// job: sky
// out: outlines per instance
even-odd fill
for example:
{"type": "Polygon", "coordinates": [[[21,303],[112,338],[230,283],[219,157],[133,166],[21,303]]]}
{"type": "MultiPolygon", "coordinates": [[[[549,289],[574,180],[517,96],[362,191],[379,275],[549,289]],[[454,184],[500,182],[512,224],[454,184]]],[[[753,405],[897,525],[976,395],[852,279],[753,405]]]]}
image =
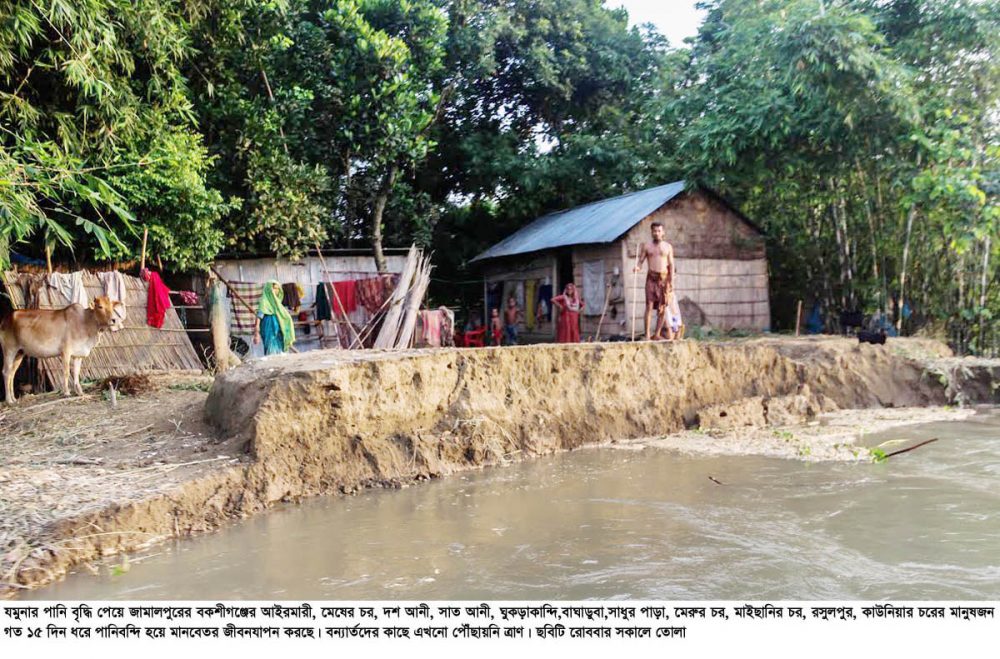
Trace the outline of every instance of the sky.
{"type": "Polygon", "coordinates": [[[612,8],[623,6],[628,10],[631,24],[653,23],[668,39],[672,47],[683,47],[683,38],[696,35],[704,13],[695,8],[696,0],[606,0],[605,5],[612,8]]]}

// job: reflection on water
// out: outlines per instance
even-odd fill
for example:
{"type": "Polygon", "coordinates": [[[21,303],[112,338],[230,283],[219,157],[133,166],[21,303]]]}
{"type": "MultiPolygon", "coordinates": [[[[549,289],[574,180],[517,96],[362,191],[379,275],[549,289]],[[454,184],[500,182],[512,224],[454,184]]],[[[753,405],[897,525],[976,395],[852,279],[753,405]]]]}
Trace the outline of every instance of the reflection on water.
{"type": "Polygon", "coordinates": [[[660,450],[588,449],[416,486],[402,491],[372,491],[355,497],[316,500],[274,511],[218,533],[155,548],[126,573],[115,576],[78,575],[27,596],[42,599],[591,599],[1000,599],[1000,412],[992,410],[963,421],[897,429],[871,441],[940,437],[939,441],[881,464],[813,463],[758,457],[698,457],[660,450]]]}

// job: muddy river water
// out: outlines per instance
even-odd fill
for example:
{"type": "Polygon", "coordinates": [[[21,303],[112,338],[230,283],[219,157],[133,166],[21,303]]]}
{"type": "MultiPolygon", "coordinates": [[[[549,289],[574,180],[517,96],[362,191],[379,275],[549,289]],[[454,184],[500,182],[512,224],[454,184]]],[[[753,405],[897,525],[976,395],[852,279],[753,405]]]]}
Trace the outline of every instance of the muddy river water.
{"type": "Polygon", "coordinates": [[[156,547],[130,561],[127,572],[103,566],[99,577],[84,573],[26,596],[38,599],[618,599],[1000,599],[1000,412],[990,409],[963,421],[904,427],[865,440],[871,445],[890,438],[912,441],[936,437],[939,441],[883,463],[811,462],[753,456],[701,456],[659,449],[591,448],[418,485],[401,491],[372,491],[350,498],[327,498],[285,507],[212,534],[156,547]]]}

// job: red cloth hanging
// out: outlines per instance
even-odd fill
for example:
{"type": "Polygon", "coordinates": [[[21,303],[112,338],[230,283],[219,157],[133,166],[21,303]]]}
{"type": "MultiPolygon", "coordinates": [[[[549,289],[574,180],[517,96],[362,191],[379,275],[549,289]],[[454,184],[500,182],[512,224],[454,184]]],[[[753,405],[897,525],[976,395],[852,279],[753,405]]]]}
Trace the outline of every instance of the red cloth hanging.
{"type": "Polygon", "coordinates": [[[357,281],[356,289],[357,299],[360,304],[365,307],[370,314],[374,314],[379,310],[383,302],[382,289],[382,283],[380,278],[376,277],[357,281]]]}
{"type": "Polygon", "coordinates": [[[163,327],[166,310],[171,307],[169,295],[170,291],[163,282],[159,274],[149,270],[144,270],[140,273],[142,278],[148,282],[147,315],[147,325],[158,329],[163,327]]]}
{"type": "Polygon", "coordinates": [[[357,309],[356,281],[354,280],[334,282],[332,284],[336,294],[333,299],[334,307],[334,311],[339,314],[349,314],[357,309]]]}

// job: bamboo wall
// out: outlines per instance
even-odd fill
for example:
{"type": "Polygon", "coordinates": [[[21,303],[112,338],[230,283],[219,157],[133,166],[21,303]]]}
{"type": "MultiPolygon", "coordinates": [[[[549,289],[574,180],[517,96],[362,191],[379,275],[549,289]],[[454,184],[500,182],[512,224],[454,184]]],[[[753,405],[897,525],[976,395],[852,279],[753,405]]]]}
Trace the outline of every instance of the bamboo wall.
{"type": "MultiPolygon", "coordinates": [[[[126,290],[126,317],[123,329],[116,332],[105,331],[89,357],[82,361],[80,379],[94,380],[146,371],[163,370],[176,371],[180,370],[201,371],[202,365],[175,310],[171,308],[167,311],[162,329],[151,328],[146,324],[147,284],[138,278],[123,274],[126,290]]],[[[61,388],[63,368],[61,357],[39,360],[51,387],[61,388]]],[[[23,290],[16,284],[17,272],[4,272],[4,284],[14,308],[24,308],[23,290]]],[[[83,283],[90,300],[104,294],[103,287],[96,274],[83,271],[83,283]]],[[[50,304],[43,300],[39,308],[64,308],[64,304],[50,304]]]]}
{"type": "Polygon", "coordinates": [[[666,240],[674,246],[677,274],[675,285],[685,326],[706,325],[725,330],[736,328],[766,330],[770,327],[768,270],[763,237],[727,207],[701,192],[694,192],[679,197],[644,219],[625,235],[625,264],[629,277],[626,287],[626,296],[629,312],[633,311],[637,335],[642,333],[644,325],[644,290],[646,265],[638,277],[632,278],[631,271],[635,263],[638,243],[650,240],[650,226],[655,221],[664,225],[666,240]]]}

